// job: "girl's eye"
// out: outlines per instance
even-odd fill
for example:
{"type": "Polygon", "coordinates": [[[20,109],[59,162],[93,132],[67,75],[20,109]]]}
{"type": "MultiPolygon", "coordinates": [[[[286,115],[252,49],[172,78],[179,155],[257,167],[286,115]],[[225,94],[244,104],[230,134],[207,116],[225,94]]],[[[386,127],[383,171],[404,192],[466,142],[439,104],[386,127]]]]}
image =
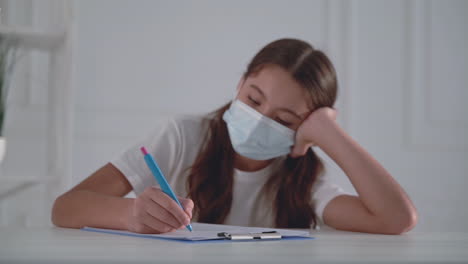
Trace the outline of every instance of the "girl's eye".
{"type": "Polygon", "coordinates": [[[279,118],[277,118],[276,121],[283,125],[287,127],[289,127],[293,124],[292,123],[285,121],[279,118]]]}
{"type": "Polygon", "coordinates": [[[260,104],[261,103],[255,100],[250,96],[248,96],[249,101],[253,103],[254,105],[259,106],[260,104]]]}

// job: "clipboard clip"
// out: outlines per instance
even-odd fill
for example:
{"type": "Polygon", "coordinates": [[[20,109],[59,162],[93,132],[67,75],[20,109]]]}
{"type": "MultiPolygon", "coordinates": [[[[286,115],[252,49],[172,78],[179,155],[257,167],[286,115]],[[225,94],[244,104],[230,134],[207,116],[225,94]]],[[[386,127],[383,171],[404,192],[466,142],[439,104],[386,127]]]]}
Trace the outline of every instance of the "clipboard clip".
{"type": "Polygon", "coordinates": [[[267,232],[255,233],[234,233],[222,232],[218,233],[218,237],[220,237],[231,240],[253,240],[258,239],[263,240],[267,239],[271,240],[280,239],[282,238],[281,234],[276,231],[265,231],[267,232]]]}

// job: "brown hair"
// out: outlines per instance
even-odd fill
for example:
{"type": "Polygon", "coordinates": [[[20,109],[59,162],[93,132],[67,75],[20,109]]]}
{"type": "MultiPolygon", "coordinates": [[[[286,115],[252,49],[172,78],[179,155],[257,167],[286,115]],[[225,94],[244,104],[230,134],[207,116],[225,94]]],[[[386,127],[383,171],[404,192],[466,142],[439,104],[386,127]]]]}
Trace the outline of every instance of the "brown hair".
{"type": "MultiPolygon", "coordinates": [[[[222,118],[225,111],[229,108],[230,104],[227,104],[207,116],[206,120],[207,130],[202,147],[190,171],[187,182],[188,190],[188,196],[194,201],[195,207],[194,214],[198,222],[215,223],[222,224],[230,211],[233,192],[234,153],[226,125],[222,118]]],[[[276,65],[291,73],[292,77],[308,92],[312,112],[321,107],[332,107],[336,99],[337,89],[337,82],[336,75],[333,65],[324,53],[314,48],[306,42],[296,39],[280,39],[268,44],[257,53],[249,64],[243,76],[244,80],[251,75],[259,72],[265,65],[276,65]]],[[[275,227],[294,228],[309,228],[312,223],[315,228],[317,223],[313,205],[311,201],[313,185],[324,169],[322,162],[310,147],[305,155],[297,158],[286,157],[280,166],[269,178],[262,190],[268,201],[272,201],[272,207],[275,213],[275,227]]]]}

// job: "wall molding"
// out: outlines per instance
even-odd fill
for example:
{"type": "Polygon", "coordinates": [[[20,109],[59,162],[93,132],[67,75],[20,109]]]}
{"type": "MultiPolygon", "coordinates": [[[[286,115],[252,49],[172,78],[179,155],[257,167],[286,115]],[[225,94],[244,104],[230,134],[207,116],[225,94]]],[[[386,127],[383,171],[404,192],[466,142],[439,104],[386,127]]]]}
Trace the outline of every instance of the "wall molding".
{"type": "Polygon", "coordinates": [[[358,17],[358,5],[356,0],[347,1],[331,0],[324,3],[327,21],[325,25],[324,43],[336,68],[338,79],[338,95],[336,107],[338,111],[338,120],[343,128],[349,132],[352,130],[352,113],[351,115],[352,99],[351,94],[357,84],[358,70],[358,35],[357,19],[358,17]]]}
{"type": "Polygon", "coordinates": [[[416,0],[404,2],[406,24],[403,30],[404,52],[405,52],[401,67],[403,77],[403,100],[404,104],[403,119],[403,146],[411,150],[424,151],[430,151],[435,150],[444,151],[448,150],[453,151],[464,151],[468,150],[468,141],[466,137],[468,134],[468,127],[452,121],[444,120],[436,120],[430,114],[433,106],[430,102],[432,94],[431,91],[432,87],[431,78],[435,72],[432,71],[433,59],[431,47],[431,36],[432,32],[431,23],[431,1],[416,0]]]}

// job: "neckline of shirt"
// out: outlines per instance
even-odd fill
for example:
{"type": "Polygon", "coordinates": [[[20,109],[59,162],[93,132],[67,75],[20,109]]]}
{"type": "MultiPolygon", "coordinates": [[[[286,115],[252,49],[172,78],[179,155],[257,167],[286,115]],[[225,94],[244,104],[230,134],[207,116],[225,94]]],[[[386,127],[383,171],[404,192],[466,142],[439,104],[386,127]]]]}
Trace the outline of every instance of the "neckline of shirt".
{"type": "Polygon", "coordinates": [[[234,178],[235,180],[244,181],[254,182],[259,181],[265,181],[271,174],[276,166],[278,165],[280,158],[277,158],[267,166],[266,167],[256,171],[244,171],[234,168],[234,178]]]}

